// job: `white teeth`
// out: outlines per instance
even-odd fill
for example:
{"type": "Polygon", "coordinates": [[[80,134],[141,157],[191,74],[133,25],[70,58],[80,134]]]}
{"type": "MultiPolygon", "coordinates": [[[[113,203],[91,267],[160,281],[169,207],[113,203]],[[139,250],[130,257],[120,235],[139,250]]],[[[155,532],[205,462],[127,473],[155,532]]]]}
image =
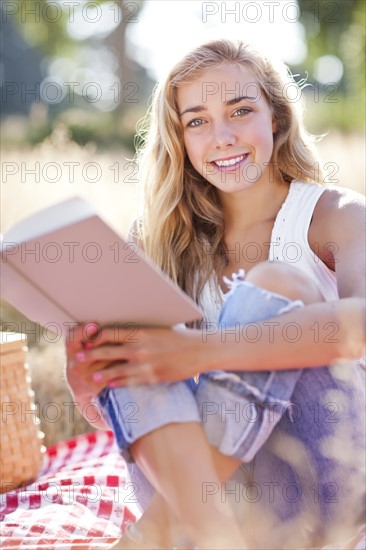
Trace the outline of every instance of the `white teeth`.
{"type": "Polygon", "coordinates": [[[239,162],[244,159],[244,155],[242,155],[240,156],[232,159],[226,160],[214,161],[215,164],[220,167],[223,166],[231,166],[239,162]]]}

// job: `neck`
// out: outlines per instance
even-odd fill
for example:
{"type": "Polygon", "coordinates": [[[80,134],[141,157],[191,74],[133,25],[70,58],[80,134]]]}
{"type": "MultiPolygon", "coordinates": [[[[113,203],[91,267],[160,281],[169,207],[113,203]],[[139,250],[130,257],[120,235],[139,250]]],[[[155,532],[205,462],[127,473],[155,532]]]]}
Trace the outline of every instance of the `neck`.
{"type": "Polygon", "coordinates": [[[225,193],[219,190],[219,196],[223,210],[226,230],[231,232],[244,230],[250,226],[263,221],[274,219],[287,196],[289,189],[289,184],[282,180],[277,182],[261,184],[260,182],[244,190],[234,193],[225,193]]]}

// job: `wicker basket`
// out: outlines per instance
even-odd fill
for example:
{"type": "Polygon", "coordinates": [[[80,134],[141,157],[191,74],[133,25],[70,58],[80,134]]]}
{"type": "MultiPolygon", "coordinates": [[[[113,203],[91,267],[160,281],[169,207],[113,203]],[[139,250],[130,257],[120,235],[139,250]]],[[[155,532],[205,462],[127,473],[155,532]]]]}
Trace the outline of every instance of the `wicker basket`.
{"type": "Polygon", "coordinates": [[[26,360],[27,349],[26,344],[26,336],[22,334],[14,334],[2,332],[0,336],[0,391],[1,413],[0,450],[0,472],[1,478],[0,489],[1,493],[12,490],[37,478],[41,467],[44,449],[42,442],[43,435],[38,428],[39,421],[36,415],[36,408],[34,402],[34,393],[31,389],[26,360]]]}

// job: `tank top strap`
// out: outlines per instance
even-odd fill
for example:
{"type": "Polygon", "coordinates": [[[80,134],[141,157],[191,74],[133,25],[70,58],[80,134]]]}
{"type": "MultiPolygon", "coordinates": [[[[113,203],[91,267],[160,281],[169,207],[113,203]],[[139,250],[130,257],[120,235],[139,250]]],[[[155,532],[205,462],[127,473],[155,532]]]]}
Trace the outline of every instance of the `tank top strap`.
{"type": "Polygon", "coordinates": [[[290,185],[289,192],[276,218],[272,232],[269,256],[269,261],[283,261],[301,269],[311,277],[316,284],[326,300],[337,299],[338,295],[335,273],[328,268],[309,246],[308,239],[308,233],[315,207],[320,197],[327,187],[316,183],[310,183],[294,180],[290,185]]]}
{"type": "Polygon", "coordinates": [[[276,249],[280,247],[282,241],[290,234],[297,238],[294,242],[294,246],[302,244],[296,241],[301,236],[307,243],[307,237],[310,224],[317,201],[326,188],[326,187],[318,184],[304,183],[294,180],[290,185],[288,194],[280,210],[277,215],[272,232],[270,256],[270,260],[274,261],[279,258],[276,249]]]}

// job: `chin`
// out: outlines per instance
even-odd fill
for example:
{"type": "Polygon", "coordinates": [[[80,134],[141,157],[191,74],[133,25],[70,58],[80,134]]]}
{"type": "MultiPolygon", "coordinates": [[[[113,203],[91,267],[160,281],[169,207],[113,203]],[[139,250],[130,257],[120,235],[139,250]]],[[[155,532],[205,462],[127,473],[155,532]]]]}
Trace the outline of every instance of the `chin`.
{"type": "Polygon", "coordinates": [[[219,184],[212,182],[211,182],[220,192],[227,193],[233,193],[242,191],[247,189],[253,186],[256,182],[241,181],[239,182],[228,182],[225,184],[221,182],[219,184]]]}

